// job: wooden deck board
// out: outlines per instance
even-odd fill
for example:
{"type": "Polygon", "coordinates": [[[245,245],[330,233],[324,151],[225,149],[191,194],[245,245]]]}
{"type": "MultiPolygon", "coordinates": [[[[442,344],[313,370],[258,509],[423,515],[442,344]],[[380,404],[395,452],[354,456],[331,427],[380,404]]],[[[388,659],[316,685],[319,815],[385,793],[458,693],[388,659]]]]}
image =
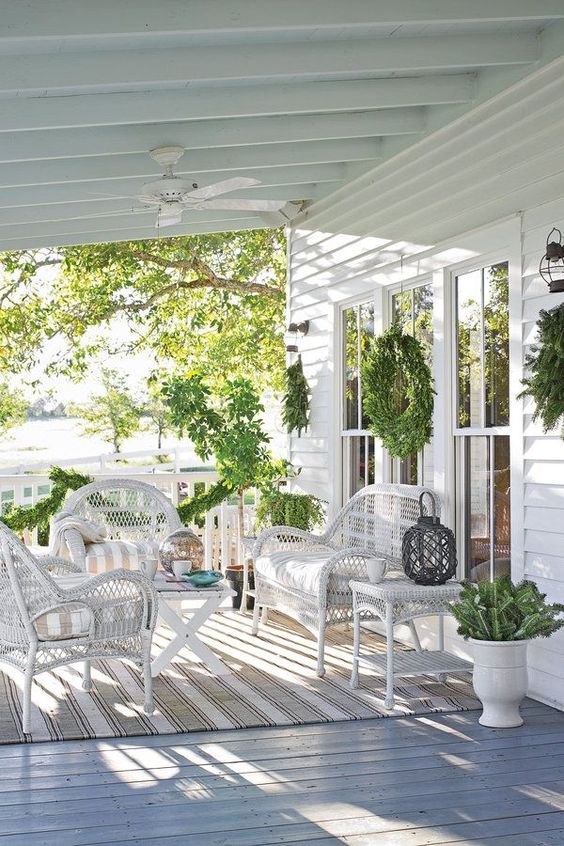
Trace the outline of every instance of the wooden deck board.
{"type": "Polygon", "coordinates": [[[0,846],[93,846],[97,844],[147,846],[269,846],[273,844],[295,844],[365,846],[436,846],[449,843],[500,846],[564,846],[564,714],[533,702],[524,708],[525,727],[496,732],[477,725],[477,712],[303,726],[154,737],[35,744],[0,748],[0,846]]]}

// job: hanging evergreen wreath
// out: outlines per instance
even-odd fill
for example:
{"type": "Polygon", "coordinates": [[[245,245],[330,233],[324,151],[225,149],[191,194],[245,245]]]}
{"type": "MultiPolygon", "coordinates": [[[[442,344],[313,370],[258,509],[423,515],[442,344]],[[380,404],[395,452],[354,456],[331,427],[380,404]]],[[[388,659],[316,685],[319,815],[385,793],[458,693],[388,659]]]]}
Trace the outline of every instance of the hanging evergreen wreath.
{"type": "Polygon", "coordinates": [[[362,379],[364,398],[364,410],[370,420],[372,433],[381,440],[391,456],[405,458],[421,449],[429,442],[431,434],[434,394],[432,375],[421,345],[414,337],[402,333],[400,326],[394,325],[375,340],[362,370],[362,379]]]}
{"type": "MultiPolygon", "coordinates": [[[[538,334],[538,342],[531,349],[525,360],[525,365],[531,375],[523,380],[525,389],[519,396],[531,396],[536,404],[533,420],[541,419],[545,432],[552,430],[559,424],[564,424],[564,303],[548,311],[542,310],[537,324],[538,334]]],[[[564,438],[564,425],[560,436],[564,438]]]]}
{"type": "Polygon", "coordinates": [[[309,386],[304,375],[301,357],[300,355],[295,363],[289,366],[286,371],[286,392],[283,400],[282,419],[287,431],[291,432],[297,429],[300,438],[302,430],[307,430],[309,421],[309,386]]]}

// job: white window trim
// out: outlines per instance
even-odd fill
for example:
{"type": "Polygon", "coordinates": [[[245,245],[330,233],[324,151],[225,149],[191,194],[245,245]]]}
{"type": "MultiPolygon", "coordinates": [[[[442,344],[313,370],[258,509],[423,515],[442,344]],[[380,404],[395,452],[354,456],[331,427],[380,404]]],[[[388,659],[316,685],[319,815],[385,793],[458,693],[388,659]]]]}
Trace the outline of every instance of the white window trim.
{"type": "Polygon", "coordinates": [[[512,578],[516,580],[522,578],[522,567],[524,539],[523,534],[522,403],[516,399],[515,383],[519,384],[521,361],[522,351],[513,329],[516,320],[521,325],[522,300],[520,220],[515,222],[520,225],[508,247],[475,256],[471,259],[445,268],[443,275],[448,301],[445,324],[450,340],[448,379],[446,384],[455,387],[450,393],[450,436],[445,432],[446,437],[443,447],[451,452],[449,485],[452,493],[449,511],[458,541],[459,577],[467,575],[464,544],[465,530],[465,510],[455,505],[462,502],[462,488],[464,480],[457,477],[456,468],[462,466],[461,454],[465,437],[505,435],[509,437],[510,453],[511,570],[512,578]],[[457,277],[502,262],[508,262],[509,294],[509,366],[510,402],[509,407],[510,425],[501,427],[458,427],[458,392],[459,388],[457,368],[456,307],[455,286],[457,277]],[[513,452],[522,457],[518,465],[513,452]]]}

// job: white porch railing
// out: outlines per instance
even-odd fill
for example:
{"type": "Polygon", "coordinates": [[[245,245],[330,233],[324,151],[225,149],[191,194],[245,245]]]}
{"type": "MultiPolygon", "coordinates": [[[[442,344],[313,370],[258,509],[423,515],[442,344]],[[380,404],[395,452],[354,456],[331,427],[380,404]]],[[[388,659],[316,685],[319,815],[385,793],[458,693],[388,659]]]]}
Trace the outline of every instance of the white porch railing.
{"type": "MultiPolygon", "coordinates": [[[[207,512],[203,528],[194,524],[190,527],[201,537],[204,544],[206,566],[224,569],[230,564],[241,563],[240,553],[241,545],[238,531],[237,506],[227,502],[207,512]]],[[[214,470],[199,470],[180,472],[166,472],[160,464],[149,472],[122,468],[120,475],[154,485],[164,492],[176,506],[183,499],[211,486],[219,477],[214,470]]],[[[2,514],[12,504],[20,506],[32,505],[49,494],[52,485],[46,473],[28,474],[14,474],[0,473],[0,498],[2,514]]],[[[258,493],[250,489],[244,509],[245,534],[251,533],[258,493]]],[[[25,533],[24,540],[32,546],[38,543],[37,530],[25,533]]],[[[117,472],[113,469],[111,473],[93,473],[94,479],[115,478],[117,472]]],[[[75,467],[82,466],[82,462],[74,460],[63,464],[75,467]]],[[[56,462],[60,467],[64,462],[56,462]]]]}
{"type": "Polygon", "coordinates": [[[179,472],[194,464],[194,450],[180,445],[175,447],[81,456],[67,459],[61,459],[20,464],[0,468],[0,475],[18,475],[44,471],[52,464],[62,467],[71,467],[77,469],[89,469],[91,473],[97,472],[103,474],[121,475],[130,474],[130,470],[140,473],[150,473],[164,471],[179,472]],[[170,460],[155,462],[154,460],[160,456],[170,460]],[[144,458],[151,459],[146,463],[136,461],[144,458]],[[128,462],[135,461],[133,465],[128,462]]]}

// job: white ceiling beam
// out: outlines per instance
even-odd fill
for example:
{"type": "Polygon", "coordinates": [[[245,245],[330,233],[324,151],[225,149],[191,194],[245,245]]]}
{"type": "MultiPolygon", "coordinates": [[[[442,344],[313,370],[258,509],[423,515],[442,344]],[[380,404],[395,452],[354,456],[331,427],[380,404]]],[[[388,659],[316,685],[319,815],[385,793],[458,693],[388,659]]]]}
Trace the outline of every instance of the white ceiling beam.
{"type": "Polygon", "coordinates": [[[346,0],[286,0],[282,3],[271,0],[240,0],[235,4],[230,0],[191,0],[189,4],[184,0],[135,0],[135,4],[117,3],[113,0],[98,0],[94,3],[77,4],[76,0],[54,0],[25,4],[18,0],[4,0],[2,7],[2,40],[52,40],[57,46],[64,39],[98,37],[102,35],[109,39],[124,36],[140,38],[161,34],[217,37],[222,34],[293,32],[303,28],[322,30],[365,27],[372,24],[387,25],[442,23],[531,21],[564,17],[564,9],[560,0],[428,0],[346,0]]]}
{"type": "MultiPolygon", "coordinates": [[[[55,206],[68,203],[89,203],[103,200],[85,193],[89,191],[110,191],[117,194],[134,195],[140,190],[143,180],[138,178],[120,179],[117,192],[106,182],[85,184],[81,182],[75,182],[51,185],[35,185],[3,188],[0,192],[0,208],[13,208],[49,205],[55,206]]],[[[247,196],[255,196],[254,191],[263,189],[266,198],[275,198],[279,186],[314,183],[318,185],[327,185],[328,189],[334,188],[337,184],[350,177],[348,166],[340,163],[305,166],[291,166],[279,168],[257,169],[252,176],[260,180],[261,185],[246,192],[247,196]],[[272,188],[272,195],[266,194],[272,188]]],[[[229,178],[233,175],[231,171],[214,172],[198,174],[198,182],[201,186],[229,178]]]]}
{"type": "MultiPolygon", "coordinates": [[[[251,170],[272,167],[358,161],[378,161],[380,146],[378,141],[371,139],[352,139],[354,140],[310,142],[290,144],[275,144],[229,148],[223,148],[219,156],[214,150],[200,150],[192,151],[181,158],[176,173],[196,178],[200,172],[251,170]]],[[[0,186],[9,187],[76,182],[83,182],[85,195],[88,191],[120,191],[120,179],[138,177],[146,181],[159,177],[159,170],[148,154],[132,154],[132,155],[70,159],[60,159],[0,164],[0,186]]]]}
{"type": "MultiPolygon", "coordinates": [[[[75,245],[94,243],[112,243],[122,241],[155,239],[159,236],[154,226],[150,225],[136,226],[134,221],[131,221],[131,227],[123,229],[119,228],[113,229],[109,221],[107,229],[93,231],[88,229],[72,234],[65,231],[49,234],[41,230],[42,224],[38,224],[35,231],[16,232],[0,240],[0,252],[11,250],[36,249],[41,247],[75,245]]],[[[190,222],[160,230],[160,237],[180,237],[192,234],[200,234],[218,231],[218,223],[198,223],[190,222]]],[[[235,220],[231,219],[225,220],[219,231],[239,231],[249,229],[268,228],[264,221],[256,216],[235,220]]]]}
{"type": "Polygon", "coordinates": [[[470,102],[475,95],[475,77],[470,74],[454,74],[429,78],[408,78],[369,80],[325,81],[295,84],[282,84],[217,88],[141,92],[122,94],[79,95],[71,97],[41,97],[6,100],[1,103],[0,132],[146,123],[149,117],[152,123],[225,118],[346,112],[427,105],[441,105],[470,102]]]}
{"type": "Polygon", "coordinates": [[[157,146],[180,145],[188,149],[204,149],[288,142],[376,137],[420,133],[424,131],[426,123],[423,109],[419,107],[362,112],[327,114],[177,122],[171,123],[116,126],[94,128],[54,129],[39,133],[35,132],[0,133],[0,162],[4,162],[137,153],[145,152],[157,146]]]}
{"type": "Polygon", "coordinates": [[[15,61],[12,56],[0,56],[0,93],[4,96],[93,93],[117,93],[127,91],[181,87],[199,82],[296,80],[353,75],[480,68],[536,62],[539,54],[539,43],[535,33],[481,35],[366,39],[339,41],[292,43],[254,43],[251,50],[248,46],[201,47],[137,50],[97,51],[27,55],[24,61],[15,61]]]}

